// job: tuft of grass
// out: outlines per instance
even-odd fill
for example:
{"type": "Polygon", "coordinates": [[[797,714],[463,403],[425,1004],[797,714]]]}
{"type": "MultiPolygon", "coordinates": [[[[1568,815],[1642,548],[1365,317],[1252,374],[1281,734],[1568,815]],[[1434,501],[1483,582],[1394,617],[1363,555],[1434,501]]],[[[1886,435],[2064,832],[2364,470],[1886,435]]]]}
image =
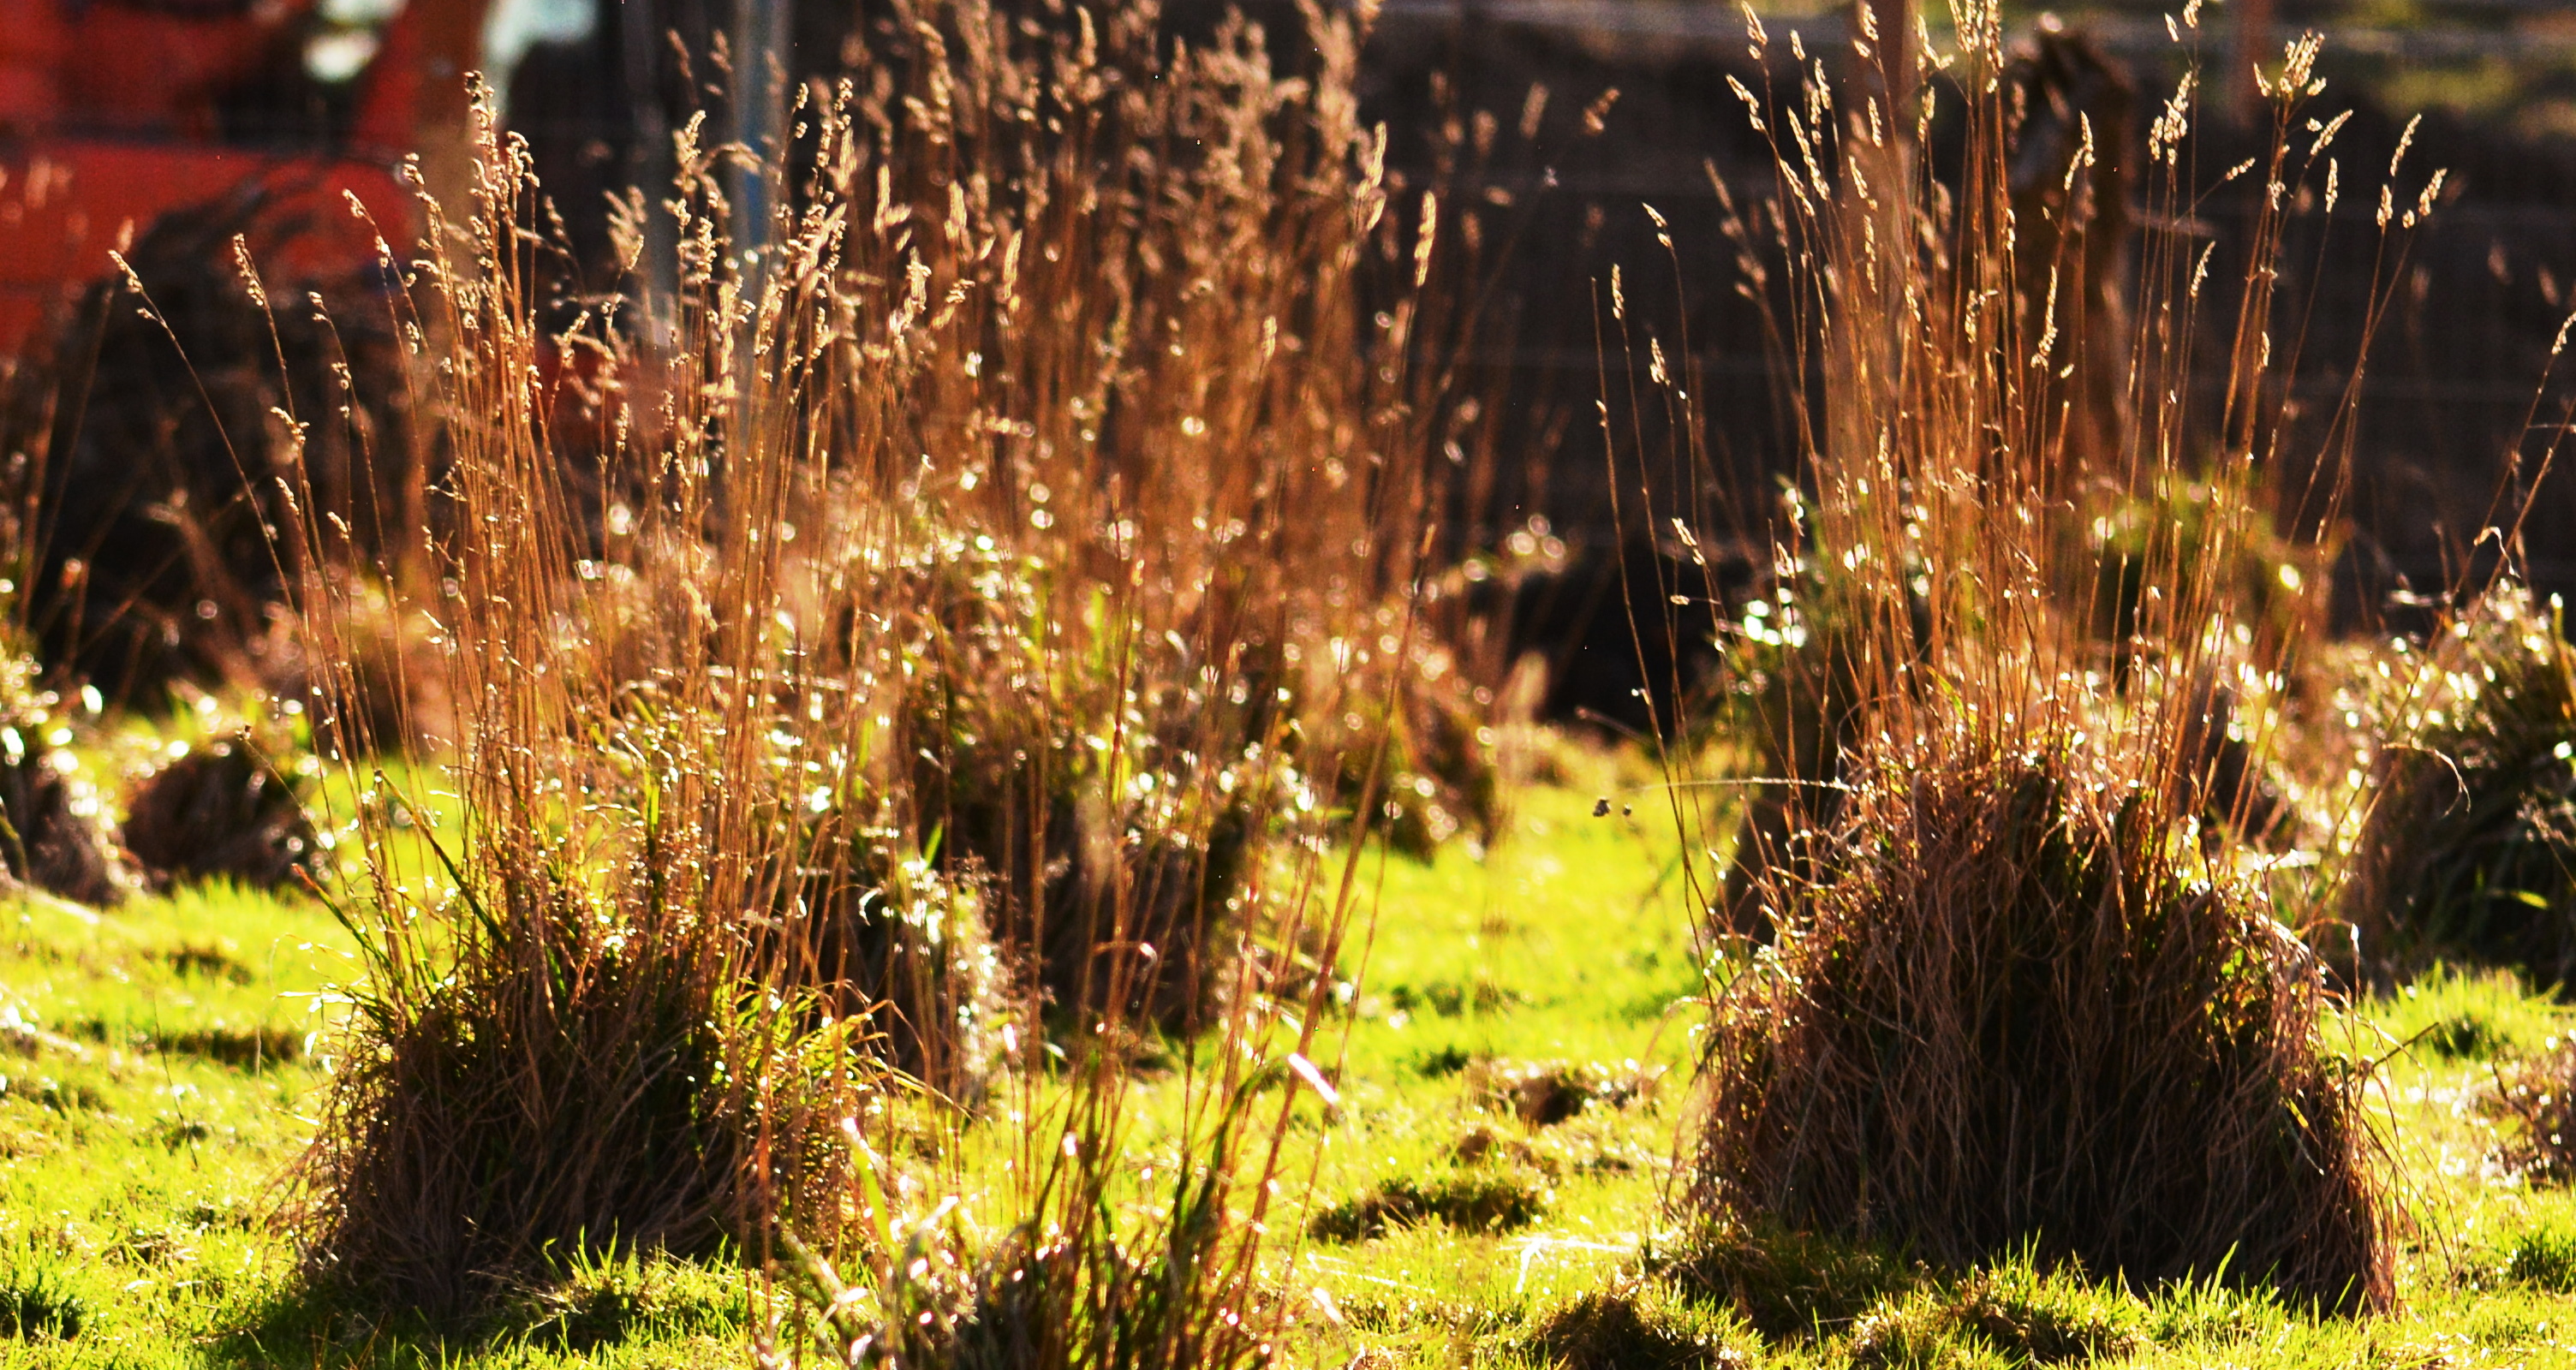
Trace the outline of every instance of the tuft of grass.
{"type": "Polygon", "coordinates": [[[1764,1336],[1773,1339],[1818,1339],[1838,1333],[1882,1299],[1910,1288],[1920,1276],[1883,1251],[1867,1245],[1766,1224],[1718,1226],[1697,1236],[1685,1248],[1657,1263],[1660,1274],[1683,1288],[1729,1308],[1764,1336]]]}
{"type": "Polygon", "coordinates": [[[2565,1026],[2559,1014],[2533,996],[2531,987],[2513,970],[2502,968],[2469,969],[2438,963],[2383,997],[2372,1017],[2378,1027],[2397,1042],[2442,1061],[2500,1061],[2543,1054],[2554,1047],[2565,1026]]]}
{"type": "Polygon", "coordinates": [[[1550,1194],[1543,1180],[1534,1174],[1486,1169],[1447,1174],[1425,1181],[1409,1176],[1390,1177],[1368,1192],[1318,1212],[1308,1223],[1308,1233],[1325,1242],[1348,1243],[1381,1238],[1399,1229],[1435,1222],[1461,1233],[1494,1234],[1515,1231],[1537,1222],[1547,1211],[1550,1194]]]}
{"type": "Polygon", "coordinates": [[[1583,1294],[1545,1316],[1525,1342],[1529,1352],[1564,1370],[1733,1370],[1756,1363],[1739,1344],[1744,1338],[1734,1319],[1675,1294],[1669,1286],[1650,1279],[1629,1277],[1583,1294]]]}
{"type": "Polygon", "coordinates": [[[2054,1366],[2124,1358],[2145,1347],[2148,1304],[2123,1289],[2096,1287],[2076,1272],[2042,1273],[2025,1258],[1976,1271],[1951,1287],[1922,1289],[1880,1305],[1854,1323],[1845,1349],[1852,1365],[1866,1367],[1930,1367],[1960,1365],[2054,1366]]]}
{"type": "Polygon", "coordinates": [[[2055,1365],[2121,1357],[2140,1347],[2144,1304],[2127,1290],[2097,1288],[2074,1273],[2041,1274],[2025,1260],[1978,1272],[1946,1302],[1945,1311],[1952,1324],[1991,1345],[2019,1364],[2055,1365]]]}
{"type": "Polygon", "coordinates": [[[509,1295],[496,1318],[502,1335],[526,1344],[584,1354],[636,1338],[701,1335],[722,1340],[740,1336],[749,1324],[745,1277],[737,1272],[629,1252],[575,1253],[552,1278],[509,1295]]]}
{"type": "Polygon", "coordinates": [[[331,601],[328,633],[317,633],[312,623],[284,617],[256,649],[262,688],[305,723],[315,755],[378,755],[428,759],[460,740],[458,713],[449,692],[453,683],[442,649],[446,639],[434,617],[418,604],[418,595],[397,589],[398,579],[335,567],[328,582],[331,601]]]}
{"type": "Polygon", "coordinates": [[[1773,962],[1738,978],[1721,1001],[1703,1069],[1711,1093],[1698,1157],[1699,1194],[1717,1210],[1886,1241],[1960,1267],[2034,1241],[2042,1255],[2154,1281],[2230,1267],[2331,1305],[2380,1303],[2390,1294],[2383,1204],[2354,1077],[2322,1050],[2316,973],[2248,890],[2180,864],[2150,796],[2077,758],[1996,757],[1973,750],[1936,756],[1900,785],[1889,776],[1855,787],[1852,838],[1836,852],[1837,875],[1800,893],[1798,935],[1773,962]]]}
{"type": "Polygon", "coordinates": [[[2557,1225],[2540,1225],[2522,1230],[2503,1248],[2496,1274],[2505,1281],[2557,1293],[2576,1292],[2576,1233],[2557,1225]]]}
{"type": "Polygon", "coordinates": [[[1426,1079],[1442,1079],[1465,1072],[1480,1059],[1455,1044],[1446,1044],[1422,1052],[1413,1057],[1410,1063],[1414,1072],[1426,1079]]]}
{"type": "Polygon", "coordinates": [[[2365,962],[2376,974],[2413,973],[2444,956],[2517,968],[2541,985],[2560,985],[2576,974],[2576,650],[2565,642],[2556,604],[2544,611],[2520,585],[2505,580],[2448,620],[2425,651],[2383,666],[2371,708],[2380,738],[2366,818],[2356,839],[2343,911],[2359,937],[2365,962]]]}
{"type": "Polygon", "coordinates": [[[1591,1062],[1518,1062],[1486,1061],[1467,1068],[1467,1083],[1472,1097],[1533,1127],[1549,1127],[1574,1117],[1594,1104],[1620,1109],[1651,1094],[1654,1079],[1633,1069],[1623,1072],[1591,1062]]]}
{"type": "Polygon", "coordinates": [[[194,746],[158,767],[129,790],[119,836],[124,847],[157,882],[229,878],[260,888],[287,884],[313,869],[323,856],[320,837],[303,804],[303,793],[309,789],[265,756],[246,733],[194,746]]]}
{"type": "Polygon", "coordinates": [[[75,902],[103,908],[119,904],[134,892],[137,882],[112,841],[106,802],[86,776],[74,747],[74,720],[58,693],[34,687],[34,663],[11,646],[0,646],[0,856],[10,877],[75,902]]]}
{"type": "MultiPolygon", "coordinates": [[[[450,699],[472,702],[457,752],[440,771],[398,782],[354,750],[340,752],[335,801],[354,821],[363,875],[334,908],[359,949],[322,1124],[296,1175],[306,1278],[441,1321],[476,1318],[568,1256],[617,1250],[706,1254],[775,1223],[782,1208],[829,1234],[837,1210],[797,1198],[837,1172],[828,1129],[875,1076],[845,1051],[854,1025],[807,1013],[811,997],[773,972],[785,940],[749,912],[766,906],[794,857],[780,823],[780,775],[801,795],[804,772],[768,755],[775,696],[736,683],[774,679],[772,639],[698,620],[669,624],[667,671],[646,684],[618,678],[602,644],[581,631],[594,531],[557,470],[533,376],[539,344],[532,284],[515,257],[531,185],[523,148],[485,137],[470,227],[449,237],[477,253],[469,270],[442,257],[409,307],[446,343],[437,378],[448,412],[477,418],[447,431],[452,467],[440,494],[469,535],[419,550],[468,608],[440,612],[450,699]],[[453,790],[457,821],[436,829],[434,787],[453,790]]],[[[684,482],[638,517],[722,532],[650,569],[695,591],[707,613],[774,622],[779,543],[751,521],[715,519],[706,483],[684,482]]],[[[365,718],[370,704],[350,636],[373,612],[322,571],[351,550],[346,531],[317,519],[301,529],[307,628],[327,671],[321,721],[337,728],[365,718]]],[[[752,385],[726,495],[758,506],[790,472],[754,421],[776,392],[752,385]]],[[[729,338],[699,336],[710,357],[736,355],[729,338]]]]}
{"type": "Polygon", "coordinates": [[[2446,1058],[2483,1060],[2493,1058],[2506,1044],[2506,1038],[2498,1026],[2484,1016],[2473,1012],[2464,1012],[2440,1019],[2426,1028],[2421,1039],[2424,1045],[2438,1055],[2446,1058]]]}
{"type": "Polygon", "coordinates": [[[829,1011],[864,1024],[869,1053],[956,1102],[971,1103],[982,1097],[1003,1055],[1002,1033],[1013,1017],[1008,971],[987,921],[979,882],[950,879],[920,857],[859,859],[808,840],[802,878],[782,891],[794,896],[794,916],[806,928],[803,944],[790,951],[794,979],[820,987],[829,1011]]]}
{"type": "Polygon", "coordinates": [[[2576,1087],[2576,1041],[2551,1038],[2542,1054],[2496,1069],[2489,1103],[2511,1123],[2497,1143],[2499,1156],[2506,1165],[2536,1184],[2561,1186],[2576,1182],[2576,1099],[2569,1096],[2576,1087]]]}
{"type": "Polygon", "coordinates": [[[79,1337],[91,1324],[93,1313],[89,1301],[66,1280],[61,1270],[51,1263],[18,1261],[0,1272],[0,1333],[23,1340],[71,1340],[79,1337]]]}
{"type": "Polygon", "coordinates": [[[2556,1293],[2576,1293],[2576,1233],[2563,1225],[2545,1223],[2520,1230],[2499,1250],[2495,1273],[2502,1281],[2556,1293]]]}
{"type": "MultiPolygon", "coordinates": [[[[1903,34],[1863,46],[1856,92],[1801,75],[1807,108],[1957,94],[1958,175],[1936,179],[1913,110],[1838,148],[1830,173],[1781,96],[1748,96],[1792,194],[1761,218],[1786,264],[1783,320],[1803,490],[1775,526],[1781,611],[1715,627],[1748,642],[1738,659],[1779,668],[1738,684],[1775,721],[1752,749],[1767,767],[1722,891],[1684,877],[1711,915],[1702,940],[1712,982],[1688,1205],[1728,1229],[1768,1223],[1900,1250],[1950,1272],[2010,1259],[2115,1272],[2142,1284],[2223,1273],[2326,1308],[2376,1310],[2395,1297],[2389,1188],[2355,1068],[2323,1036],[2329,997],[2317,959],[2277,917],[2247,844],[2286,821],[2263,793],[2264,723],[2235,714],[2240,690],[2295,653],[2317,604],[2281,605],[2274,512],[2222,492],[2258,490],[2271,463],[2339,460],[2288,451],[2269,336],[2288,185],[2327,169],[2289,139],[2314,51],[2298,47],[2275,98],[2274,207],[2250,220],[2225,413],[2204,416],[2166,378],[2194,373],[2190,329],[2064,330],[2028,285],[2078,268],[2091,161],[2065,166],[2066,212],[2038,239],[2015,234],[2013,175],[2022,113],[2010,106],[1999,9],[1961,10],[1958,51],[1939,69],[1903,34]],[[2084,371],[2117,347],[2141,409],[2074,414],[2039,375],[2084,371]],[[2108,562],[2116,649],[2106,654],[2093,623],[2108,562]],[[2118,436],[2106,450],[2079,436],[2097,423],[2118,436]]],[[[2140,244],[2138,297],[2188,314],[2202,291],[2178,239],[2140,244]]],[[[2176,145],[2189,83],[2149,147],[2165,203],[2192,203],[2176,145]]],[[[1741,220],[1730,223],[1758,305],[1769,277],[1741,220]]],[[[1697,757],[1666,757],[1669,782],[1688,786],[1697,757]]]]}

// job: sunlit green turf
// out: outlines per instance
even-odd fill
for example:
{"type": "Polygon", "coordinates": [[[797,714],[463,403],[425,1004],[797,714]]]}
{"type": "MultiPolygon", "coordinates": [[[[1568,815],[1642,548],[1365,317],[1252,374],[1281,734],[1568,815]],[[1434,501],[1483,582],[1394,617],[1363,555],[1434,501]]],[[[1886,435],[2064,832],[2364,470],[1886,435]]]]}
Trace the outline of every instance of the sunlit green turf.
{"type": "MultiPolygon", "coordinates": [[[[2384,1064],[2377,1092],[2410,1214],[2399,1315],[2362,1320],[2313,1319],[2263,1299],[2212,1290],[2129,1292],[2008,1262],[1978,1277],[1938,1277],[1898,1260],[1778,1242],[1781,1262],[1842,1271],[1840,1296],[1754,1321],[1709,1299],[1674,1263],[1688,1233],[1668,1204],[1703,990],[1669,811],[1636,795],[1651,774],[1637,760],[1570,749],[1553,783],[1520,794],[1508,836],[1483,854],[1457,843],[1430,864],[1363,856],[1366,972],[1318,1052],[1341,1092],[1338,1109],[1302,1104],[1287,1184],[1314,1192],[1273,1219],[1271,1241],[1298,1301],[1293,1361],[1337,1366],[2012,1365],[2080,1358],[2139,1365],[2576,1365],[2576,1199],[2531,1189],[2494,1162],[2497,1121],[2479,1103],[2499,1067],[2576,1028],[2576,1015],[2496,974],[2437,977],[2332,1024],[2340,1049],[2384,1064]]],[[[434,1329],[304,1292],[275,1219],[323,1083],[327,987],[355,970],[348,936],[319,900],[208,888],[98,914],[33,899],[0,915],[0,1365],[530,1364],[746,1365],[758,1301],[738,1266],[592,1262],[480,1327],[434,1329]]],[[[1160,1142],[1152,1117],[1180,1074],[1148,1070],[1140,1150],[1160,1142]]]]}

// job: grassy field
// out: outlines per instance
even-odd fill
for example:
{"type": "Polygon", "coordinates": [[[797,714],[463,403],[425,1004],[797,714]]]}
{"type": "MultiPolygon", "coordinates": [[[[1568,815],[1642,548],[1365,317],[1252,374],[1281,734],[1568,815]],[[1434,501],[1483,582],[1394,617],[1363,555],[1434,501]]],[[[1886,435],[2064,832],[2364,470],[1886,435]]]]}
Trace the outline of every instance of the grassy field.
{"type": "MultiPolygon", "coordinates": [[[[1508,836],[1485,854],[1454,843],[1429,864],[1394,858],[1365,863],[1377,907],[1366,975],[1349,996],[1348,1034],[1324,1034],[1341,1104],[1291,1135],[1310,1150],[1283,1173],[1315,1177],[1301,1242],[1273,1224],[1274,1280],[1299,1307],[1287,1363],[1366,1366],[1991,1365],[2040,1363],[2436,1366],[2576,1364],[2576,1204],[2498,1166],[2496,1122],[2481,1102],[2500,1068],[2576,1027],[2576,1015],[2497,976],[2442,976],[2359,1009],[2334,1034],[2351,1056],[2385,1060],[2379,1099],[2410,1212],[2396,1316],[2315,1319],[2264,1298],[2206,1288],[2135,1295],[2018,1265],[1946,1279],[1895,1258],[1780,1236],[1688,1243],[1665,1202],[1677,1131],[1687,1121],[1700,988],[1666,810],[1636,791],[1652,774],[1637,758],[1567,748],[1552,781],[1518,793],[1508,836]]],[[[293,1249],[271,1223],[329,1063],[313,1055],[333,984],[353,973],[346,936],[320,901],[213,888],[136,902],[106,914],[39,899],[12,904],[0,957],[0,1313],[18,1329],[0,1348],[5,1365],[523,1364],[686,1365],[749,1361],[764,1305],[757,1274],[736,1264],[588,1258],[478,1328],[430,1330],[300,1295],[293,1249]]],[[[1149,1101],[1134,1155],[1158,1146],[1149,1101]]]]}
{"type": "MultiPolygon", "coordinates": [[[[1705,414],[1613,271],[1606,317],[1676,448],[1599,405],[1600,441],[1671,566],[1619,578],[1643,675],[1653,628],[1725,658],[1703,686],[1670,681],[1675,759],[1538,737],[1496,627],[1567,549],[1534,525],[1486,555],[1442,526],[1490,497],[1501,443],[1453,372],[1495,197],[1404,181],[1357,114],[1359,31],[1316,10],[1294,75],[1248,26],[1168,46],[1146,6],[1040,24],[979,3],[920,2],[819,119],[804,198],[730,243],[729,151],[679,155],[673,336],[588,314],[557,334],[524,150],[486,136],[472,214],[392,307],[445,442],[437,491],[370,547],[294,449],[295,669],[263,686],[307,713],[279,761],[331,777],[340,870],[314,895],[189,892],[98,911],[22,896],[0,951],[0,1348],[13,1364],[833,1364],[855,1370],[1233,1370],[1253,1366],[2529,1365],[2559,1363],[2576,1280],[2576,1211],[2506,1158],[2576,1173],[2570,1014],[2447,953],[2568,981],[2576,943],[2576,649],[2516,584],[2470,585],[2423,643],[2345,664],[2328,635],[2348,407],[2319,438],[2293,423],[2283,226],[2341,183],[2306,39],[2263,81],[2281,136],[2222,320],[2205,318],[2183,82],[2146,140],[2169,219],[2138,242],[2135,328],[2115,254],[2097,253],[2093,125],[2077,117],[2026,195],[2028,78],[1990,6],[1963,9],[1952,54],[1857,40],[1876,76],[1835,96],[1824,68],[1744,102],[1780,173],[1726,228],[1791,386],[1801,475],[1739,595],[1711,512],[1666,505],[1735,415],[1705,414]],[[1958,185],[1934,182],[1933,76],[1966,105],[1958,185]],[[2325,991],[2341,938],[2353,976],[2407,987],[2358,1005],[2325,991]],[[595,351],[598,388],[542,379],[595,351]],[[2224,368],[2223,414],[2179,398],[2224,368]]],[[[83,745],[33,692],[0,725],[14,870],[83,745]]],[[[2376,217],[2398,250],[2443,192],[2399,144],[2376,217]]],[[[234,808],[283,774],[196,782],[168,812],[234,808]]],[[[1481,159],[1503,125],[1483,115],[1447,136],[1481,159]]],[[[1557,118],[1600,136],[1610,95],[1557,118]]]]}

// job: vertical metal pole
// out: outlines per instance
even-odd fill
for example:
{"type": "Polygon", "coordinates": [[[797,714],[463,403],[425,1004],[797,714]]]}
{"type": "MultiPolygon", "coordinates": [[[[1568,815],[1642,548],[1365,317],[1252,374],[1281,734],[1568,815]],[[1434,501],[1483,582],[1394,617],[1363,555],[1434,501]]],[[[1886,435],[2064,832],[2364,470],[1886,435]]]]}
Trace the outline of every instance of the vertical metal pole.
{"type": "Polygon", "coordinates": [[[634,143],[629,156],[629,175],[644,204],[641,257],[637,265],[641,295],[634,315],[642,332],[640,340],[652,353],[666,352],[672,340],[678,286],[676,230],[661,202],[671,193],[670,130],[664,108],[659,56],[662,40],[657,0],[601,0],[617,6],[625,87],[633,124],[634,143]]]}
{"type": "Polygon", "coordinates": [[[736,140],[752,154],[753,164],[743,169],[734,197],[733,243],[742,263],[746,291],[757,294],[764,258],[778,188],[773,175],[781,154],[780,122],[783,116],[790,0],[737,0],[734,73],[736,140]]]}

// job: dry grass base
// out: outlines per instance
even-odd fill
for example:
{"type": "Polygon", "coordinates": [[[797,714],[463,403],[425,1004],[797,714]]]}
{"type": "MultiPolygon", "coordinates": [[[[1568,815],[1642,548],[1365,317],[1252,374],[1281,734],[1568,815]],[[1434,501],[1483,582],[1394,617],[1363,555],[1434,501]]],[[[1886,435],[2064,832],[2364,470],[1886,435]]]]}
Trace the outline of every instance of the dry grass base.
{"type": "Polygon", "coordinates": [[[705,1253],[720,1247],[777,1196],[764,1190],[754,1085],[775,1062],[745,1058],[762,1034],[744,1029],[727,980],[678,928],[628,925],[623,936],[600,935],[609,913],[561,890],[543,908],[477,913],[452,975],[381,963],[357,1009],[360,1051],[346,1060],[304,1176],[320,1200],[304,1218],[311,1273],[442,1320],[475,1315],[539,1279],[566,1256],[603,1250],[705,1253]]]}
{"type": "Polygon", "coordinates": [[[1963,740],[1856,784],[1829,875],[1776,901],[1791,912],[1776,961],[1737,979],[1718,1009],[1703,1069],[1709,1097],[1696,1186],[1706,1206],[1737,1221],[1760,1218],[1891,1245],[1962,1269],[2030,1243],[2044,1263],[2070,1259],[2141,1282],[2225,1272],[2334,1307],[2381,1307],[2391,1295],[2385,1207],[2350,1074],[2324,1054],[2318,1033],[2323,992],[2312,958],[2248,891],[2193,870],[2156,797],[2063,755],[2034,757],[1963,740]]]}

